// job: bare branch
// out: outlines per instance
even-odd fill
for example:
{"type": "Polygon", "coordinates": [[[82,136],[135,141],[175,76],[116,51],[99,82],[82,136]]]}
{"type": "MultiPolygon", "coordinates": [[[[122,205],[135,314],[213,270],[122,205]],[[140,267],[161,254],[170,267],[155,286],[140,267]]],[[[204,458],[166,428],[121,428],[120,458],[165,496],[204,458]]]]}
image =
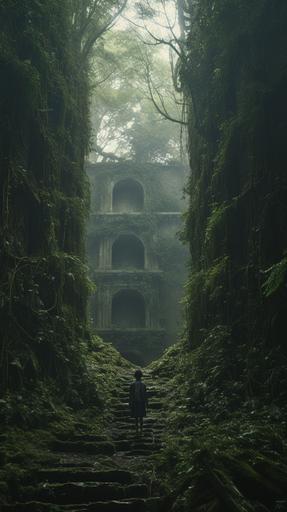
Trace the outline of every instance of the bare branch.
{"type": "Polygon", "coordinates": [[[164,104],[163,99],[158,90],[156,91],[160,101],[161,107],[158,104],[154,96],[153,87],[148,66],[146,69],[147,72],[146,75],[147,82],[150,98],[149,98],[152,102],[158,113],[159,113],[166,119],[172,122],[174,122],[178,124],[186,126],[188,124],[187,123],[179,119],[177,119],[170,115],[167,111],[164,104]]]}
{"type": "Polygon", "coordinates": [[[106,77],[99,81],[94,83],[92,87],[92,89],[94,89],[98,87],[110,79],[115,73],[115,71],[111,71],[106,77]]]}

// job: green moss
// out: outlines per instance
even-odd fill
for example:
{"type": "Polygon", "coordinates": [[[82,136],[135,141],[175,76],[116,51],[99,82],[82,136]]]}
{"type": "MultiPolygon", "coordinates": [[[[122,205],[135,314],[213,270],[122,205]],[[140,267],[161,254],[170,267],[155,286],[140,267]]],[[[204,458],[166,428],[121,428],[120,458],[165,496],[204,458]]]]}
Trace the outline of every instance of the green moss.
{"type": "Polygon", "coordinates": [[[87,298],[90,288],[84,261],[84,229],[88,211],[88,190],[83,168],[89,138],[87,65],[82,61],[80,70],[80,49],[74,46],[74,35],[68,2],[21,2],[17,7],[13,0],[8,0],[0,9],[1,41],[0,59],[1,75],[1,134],[0,159],[2,172],[0,178],[1,234],[0,261],[2,270],[0,282],[0,320],[5,329],[1,362],[1,392],[22,387],[41,376],[54,378],[69,385],[78,385],[85,363],[82,353],[75,349],[89,340],[86,313],[87,298]]]}

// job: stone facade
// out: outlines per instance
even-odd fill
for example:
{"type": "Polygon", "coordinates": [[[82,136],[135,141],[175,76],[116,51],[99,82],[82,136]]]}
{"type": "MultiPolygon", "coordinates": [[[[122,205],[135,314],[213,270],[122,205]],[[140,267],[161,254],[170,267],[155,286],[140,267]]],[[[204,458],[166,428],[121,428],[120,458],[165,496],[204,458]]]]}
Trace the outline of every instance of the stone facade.
{"type": "Polygon", "coordinates": [[[112,342],[124,356],[137,364],[145,364],[160,355],[166,346],[175,341],[176,336],[181,327],[181,318],[179,302],[185,274],[185,250],[176,236],[181,224],[181,212],[183,208],[182,191],[185,176],[183,167],[179,165],[169,166],[154,164],[143,164],[127,161],[122,163],[107,163],[89,164],[87,168],[91,189],[91,213],[88,232],[88,255],[92,279],[96,282],[97,291],[91,299],[91,317],[97,332],[104,340],[112,342]]]}

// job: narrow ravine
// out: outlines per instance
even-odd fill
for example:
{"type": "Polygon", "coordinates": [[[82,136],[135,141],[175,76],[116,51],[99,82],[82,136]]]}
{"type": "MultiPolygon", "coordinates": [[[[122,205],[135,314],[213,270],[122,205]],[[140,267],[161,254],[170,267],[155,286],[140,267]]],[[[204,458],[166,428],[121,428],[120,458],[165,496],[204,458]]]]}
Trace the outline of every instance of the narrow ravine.
{"type": "Polygon", "coordinates": [[[51,454],[54,462],[37,472],[38,487],[29,493],[29,488],[24,488],[16,503],[5,506],[2,511],[56,511],[67,510],[76,512],[93,511],[106,511],[155,512],[160,510],[163,500],[160,483],[155,480],[153,456],[162,448],[162,437],[165,425],[164,413],[162,407],[162,381],[146,371],[144,380],[147,386],[149,400],[148,415],[144,423],[143,436],[135,434],[134,420],[130,415],[128,401],[130,380],[128,376],[120,380],[116,396],[112,399],[111,408],[112,420],[103,435],[95,435],[81,430],[68,439],[59,439],[54,442],[51,454]]]}
{"type": "Polygon", "coordinates": [[[286,151],[287,117],[287,1],[245,0],[72,0],[1,0],[0,5],[0,481],[0,512],[126,511],[137,512],[287,512],[287,155],[286,151]],[[129,388],[136,365],[142,366],[150,402],[142,436],[137,436],[128,406],[129,388]]]}

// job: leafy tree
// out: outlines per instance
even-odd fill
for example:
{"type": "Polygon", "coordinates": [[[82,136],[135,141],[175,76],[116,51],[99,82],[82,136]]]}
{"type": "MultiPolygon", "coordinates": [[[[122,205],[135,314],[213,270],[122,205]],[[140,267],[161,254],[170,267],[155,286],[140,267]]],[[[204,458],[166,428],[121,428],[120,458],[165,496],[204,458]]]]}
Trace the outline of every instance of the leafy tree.
{"type": "Polygon", "coordinates": [[[153,92],[159,102],[164,102],[165,106],[176,117],[180,117],[180,106],[173,90],[170,74],[169,64],[158,48],[145,46],[134,30],[129,28],[125,30],[119,30],[109,33],[103,40],[101,46],[94,59],[95,91],[92,102],[93,150],[92,159],[108,159],[131,158],[142,161],[157,161],[164,162],[180,158],[180,128],[174,125],[157,112],[151,99],[149,87],[152,81],[153,92]]]}

